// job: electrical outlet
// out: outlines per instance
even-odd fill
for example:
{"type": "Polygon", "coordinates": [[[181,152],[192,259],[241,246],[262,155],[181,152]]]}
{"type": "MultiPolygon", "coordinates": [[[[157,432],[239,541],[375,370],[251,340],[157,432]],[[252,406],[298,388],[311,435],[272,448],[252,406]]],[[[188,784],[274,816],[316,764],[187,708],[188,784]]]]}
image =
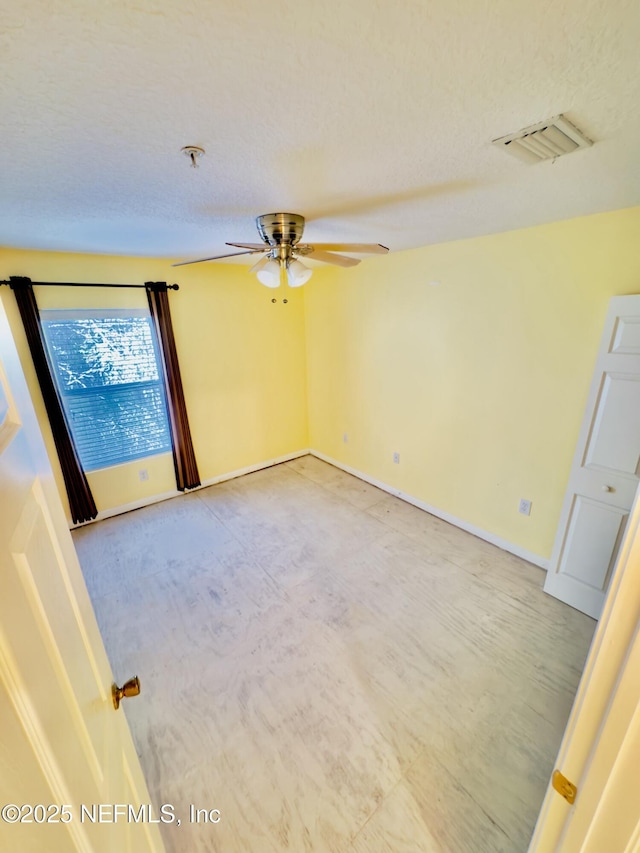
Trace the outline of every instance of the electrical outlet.
{"type": "Polygon", "coordinates": [[[400,460],[400,455],[398,452],[394,452],[393,455],[393,460],[394,464],[399,464],[400,460]]]}
{"type": "Polygon", "coordinates": [[[519,506],[519,513],[529,516],[531,512],[532,501],[525,499],[520,499],[519,506]]]}
{"type": "Polygon", "coordinates": [[[141,482],[148,481],[149,477],[148,470],[146,469],[140,469],[138,473],[139,479],[141,482]]]}
{"type": "Polygon", "coordinates": [[[348,434],[345,432],[343,435],[343,443],[348,443],[348,434]]]}

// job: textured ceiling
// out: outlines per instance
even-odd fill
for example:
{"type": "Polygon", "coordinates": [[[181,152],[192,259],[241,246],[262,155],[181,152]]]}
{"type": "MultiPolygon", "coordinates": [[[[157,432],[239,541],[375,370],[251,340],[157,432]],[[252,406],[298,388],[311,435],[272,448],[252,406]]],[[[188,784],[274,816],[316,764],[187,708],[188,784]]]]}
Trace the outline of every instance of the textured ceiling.
{"type": "Polygon", "coordinates": [[[282,0],[267,4],[253,0],[5,0],[0,25],[1,94],[0,195],[0,246],[189,258],[224,251],[224,240],[256,241],[255,215],[273,211],[297,212],[307,216],[306,240],[380,241],[394,250],[500,231],[640,204],[640,4],[635,0],[282,0]],[[590,149],[529,167],[492,146],[490,140],[560,113],[564,114],[596,142],[590,149]],[[192,169],[179,150],[190,143],[207,149],[199,169],[192,169]]]}

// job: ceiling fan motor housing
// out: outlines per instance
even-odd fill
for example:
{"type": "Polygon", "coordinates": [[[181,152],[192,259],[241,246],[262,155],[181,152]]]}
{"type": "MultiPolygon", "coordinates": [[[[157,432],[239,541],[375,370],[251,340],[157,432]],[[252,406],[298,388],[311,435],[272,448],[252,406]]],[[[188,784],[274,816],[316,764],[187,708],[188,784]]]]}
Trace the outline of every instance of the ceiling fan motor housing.
{"type": "Polygon", "coordinates": [[[278,247],[284,245],[293,246],[301,239],[304,228],[305,221],[304,217],[298,214],[284,213],[271,213],[257,217],[256,225],[264,242],[273,247],[278,247]]]}

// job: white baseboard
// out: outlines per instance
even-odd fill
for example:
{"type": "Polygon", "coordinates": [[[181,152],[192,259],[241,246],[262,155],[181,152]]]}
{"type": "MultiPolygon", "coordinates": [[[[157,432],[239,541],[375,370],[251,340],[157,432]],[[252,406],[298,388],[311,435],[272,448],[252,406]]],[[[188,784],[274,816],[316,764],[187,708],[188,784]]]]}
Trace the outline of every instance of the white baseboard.
{"type": "Polygon", "coordinates": [[[519,546],[454,516],[444,511],[353,468],[316,450],[307,448],[229,472],[204,480],[200,486],[186,492],[175,490],[145,498],[123,505],[99,512],[96,518],[92,521],[77,525],[71,525],[72,529],[112,517],[226,481],[310,454],[400,499],[525,560],[545,570],[548,570],[548,560],[519,546]]]}
{"type": "Polygon", "coordinates": [[[205,480],[199,488],[207,487],[221,482],[239,477],[254,472],[307,455],[311,452],[308,448],[265,461],[240,469],[205,480]]]}
{"type": "Polygon", "coordinates": [[[309,449],[304,449],[269,460],[262,461],[235,471],[229,472],[204,480],[199,487],[182,492],[176,489],[171,491],[148,497],[126,504],[115,507],[99,512],[95,519],[75,525],[71,525],[71,529],[93,523],[131,511],[202,489],[215,484],[229,480],[307,455],[310,453],[309,449]]]}
{"type": "Polygon", "coordinates": [[[111,508],[103,511],[99,511],[95,519],[72,526],[71,530],[76,527],[80,527],[131,511],[176,497],[184,493],[176,489],[174,490],[140,499],[136,501],[123,505],[111,508]]]}
{"type": "Polygon", "coordinates": [[[540,556],[504,539],[456,517],[425,502],[355,469],[316,450],[310,449],[310,454],[394,496],[494,545],[523,559],[547,571],[549,563],[548,559],[540,556]]]}

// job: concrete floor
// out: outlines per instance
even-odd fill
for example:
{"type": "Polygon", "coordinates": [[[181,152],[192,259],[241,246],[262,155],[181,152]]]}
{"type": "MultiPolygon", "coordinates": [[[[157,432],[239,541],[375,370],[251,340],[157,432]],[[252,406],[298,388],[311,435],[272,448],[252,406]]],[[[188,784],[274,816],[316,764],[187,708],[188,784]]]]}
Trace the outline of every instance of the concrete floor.
{"type": "Polygon", "coordinates": [[[124,705],[155,805],[172,803],[182,824],[161,827],[169,853],[282,853],[420,853],[524,853],[540,807],[596,623],[542,592],[543,571],[308,455],[296,460],[77,530],[73,535],[117,681],[139,674],[143,693],[124,705]],[[219,823],[189,822],[191,807],[220,811],[219,823]]]}

